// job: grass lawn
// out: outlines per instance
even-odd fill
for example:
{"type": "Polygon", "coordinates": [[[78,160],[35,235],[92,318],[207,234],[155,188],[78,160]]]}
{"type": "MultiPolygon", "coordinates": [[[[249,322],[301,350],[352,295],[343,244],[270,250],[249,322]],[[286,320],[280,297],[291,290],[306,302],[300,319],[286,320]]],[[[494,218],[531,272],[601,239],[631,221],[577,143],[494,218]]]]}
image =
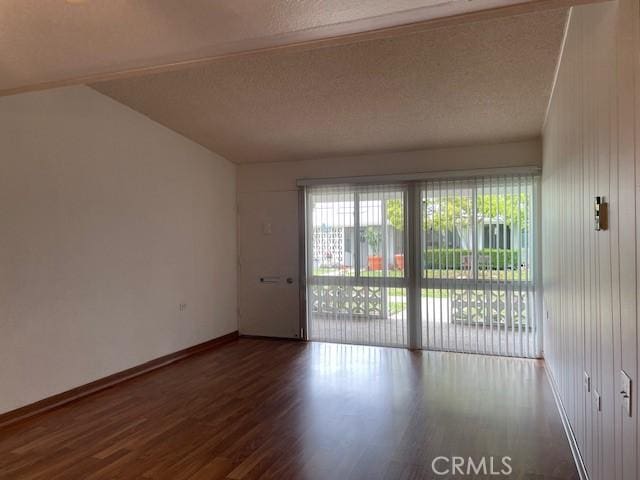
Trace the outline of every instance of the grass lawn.
{"type": "MultiPolygon", "coordinates": [[[[502,281],[527,281],[529,274],[528,270],[523,268],[519,270],[481,270],[479,273],[479,279],[485,280],[502,281]]],[[[465,279],[472,278],[472,272],[468,270],[456,269],[441,270],[437,269],[425,269],[423,272],[424,278],[445,279],[465,279]]],[[[350,277],[354,277],[354,270],[347,268],[329,268],[322,267],[314,269],[314,276],[329,276],[350,277]]],[[[379,278],[383,277],[390,278],[402,278],[404,275],[404,270],[388,270],[385,277],[384,271],[380,270],[378,271],[362,271],[359,276],[369,278],[379,278]]]]}
{"type": "Polygon", "coordinates": [[[406,310],[407,306],[405,302],[389,302],[388,307],[388,314],[390,315],[394,315],[403,311],[406,310]]]}

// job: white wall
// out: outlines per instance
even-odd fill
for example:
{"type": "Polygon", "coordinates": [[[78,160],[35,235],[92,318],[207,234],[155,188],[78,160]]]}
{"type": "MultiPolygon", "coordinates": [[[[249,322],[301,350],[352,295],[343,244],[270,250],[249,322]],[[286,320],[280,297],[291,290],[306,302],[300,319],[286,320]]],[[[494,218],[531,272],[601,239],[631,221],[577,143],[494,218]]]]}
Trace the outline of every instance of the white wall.
{"type": "Polygon", "coordinates": [[[541,166],[541,144],[538,139],[523,142],[359,156],[291,162],[246,164],[238,166],[238,185],[240,250],[239,296],[240,314],[240,333],[247,334],[296,338],[300,333],[298,292],[299,278],[297,179],[414,173],[517,166],[541,166]],[[272,275],[282,278],[292,277],[295,283],[261,284],[257,279],[262,275],[272,275]],[[263,225],[270,225],[271,234],[264,234],[263,225]]]}
{"type": "Polygon", "coordinates": [[[0,414],[158,357],[236,330],[236,168],[224,159],[89,88],[77,87],[0,98],[0,414]],[[187,310],[179,313],[179,303],[187,303],[187,310]]]}
{"type": "Polygon", "coordinates": [[[545,358],[557,387],[591,480],[640,479],[638,441],[638,319],[637,315],[638,269],[638,181],[640,106],[639,30],[640,10],[638,0],[620,0],[573,8],[558,78],[543,136],[542,229],[543,246],[544,304],[549,317],[545,324],[545,358]],[[622,412],[619,376],[621,368],[631,375],[636,387],[632,418],[622,412]],[[609,203],[609,230],[596,232],[593,225],[593,198],[601,194],[609,203]],[[593,389],[601,395],[602,411],[597,411],[594,394],[584,388],[583,371],[590,375],[593,389]]]}

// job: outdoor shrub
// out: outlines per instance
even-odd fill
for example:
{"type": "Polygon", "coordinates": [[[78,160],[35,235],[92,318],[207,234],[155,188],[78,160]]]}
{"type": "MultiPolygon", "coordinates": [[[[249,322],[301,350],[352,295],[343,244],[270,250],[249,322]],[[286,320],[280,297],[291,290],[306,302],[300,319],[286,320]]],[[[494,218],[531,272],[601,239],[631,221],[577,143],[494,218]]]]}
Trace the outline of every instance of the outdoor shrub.
{"type": "MultiPolygon", "coordinates": [[[[439,249],[426,249],[424,257],[424,268],[429,269],[461,269],[465,258],[472,257],[473,252],[467,249],[451,248],[445,248],[439,249]]],[[[480,269],[486,269],[501,270],[505,268],[505,263],[507,269],[520,267],[520,258],[519,251],[508,249],[483,249],[478,252],[478,261],[480,269]]]]}

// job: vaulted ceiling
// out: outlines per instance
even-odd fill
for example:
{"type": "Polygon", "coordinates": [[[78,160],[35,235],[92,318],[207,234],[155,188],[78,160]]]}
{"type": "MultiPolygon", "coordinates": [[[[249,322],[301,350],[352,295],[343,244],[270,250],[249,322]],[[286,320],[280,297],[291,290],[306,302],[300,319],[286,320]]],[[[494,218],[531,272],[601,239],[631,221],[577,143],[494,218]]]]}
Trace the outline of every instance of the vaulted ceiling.
{"type": "Polygon", "coordinates": [[[527,139],[539,136],[561,45],[568,5],[591,0],[347,0],[236,0],[232,2],[205,0],[3,0],[0,4],[0,95],[85,83],[237,163],[304,159],[317,157],[527,139]]]}
{"type": "Polygon", "coordinates": [[[349,44],[290,51],[286,49],[220,60],[186,69],[94,84],[94,88],[235,162],[297,160],[330,156],[482,143],[505,142],[537,137],[540,133],[560,50],[567,10],[548,11],[460,24],[349,44]]]}
{"type": "Polygon", "coordinates": [[[246,51],[320,39],[507,6],[529,9],[579,2],[584,0],[298,0],[187,0],[1,0],[0,5],[0,95],[32,89],[71,83],[82,83],[108,75],[246,51]]]}

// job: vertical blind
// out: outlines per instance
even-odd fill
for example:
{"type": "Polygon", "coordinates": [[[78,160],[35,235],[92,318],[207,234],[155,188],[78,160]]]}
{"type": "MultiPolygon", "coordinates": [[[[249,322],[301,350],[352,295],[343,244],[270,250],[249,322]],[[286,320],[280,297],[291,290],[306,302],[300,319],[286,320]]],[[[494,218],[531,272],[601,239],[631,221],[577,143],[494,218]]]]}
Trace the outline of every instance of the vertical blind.
{"type": "Polygon", "coordinates": [[[407,346],[407,284],[404,265],[406,242],[404,231],[406,211],[406,187],[393,185],[379,186],[337,186],[309,188],[307,192],[307,223],[306,227],[307,249],[307,292],[308,332],[310,339],[336,342],[393,346],[407,346]]]}
{"type": "Polygon", "coordinates": [[[430,349],[529,357],[539,356],[538,323],[536,319],[534,237],[534,177],[528,176],[429,181],[420,186],[421,232],[420,251],[422,255],[421,283],[422,315],[422,341],[424,347],[430,349]]]}
{"type": "Polygon", "coordinates": [[[385,185],[342,185],[306,187],[307,325],[310,340],[393,346],[414,346],[428,349],[529,357],[539,356],[541,344],[536,289],[536,177],[530,175],[433,180],[385,185]]]}

